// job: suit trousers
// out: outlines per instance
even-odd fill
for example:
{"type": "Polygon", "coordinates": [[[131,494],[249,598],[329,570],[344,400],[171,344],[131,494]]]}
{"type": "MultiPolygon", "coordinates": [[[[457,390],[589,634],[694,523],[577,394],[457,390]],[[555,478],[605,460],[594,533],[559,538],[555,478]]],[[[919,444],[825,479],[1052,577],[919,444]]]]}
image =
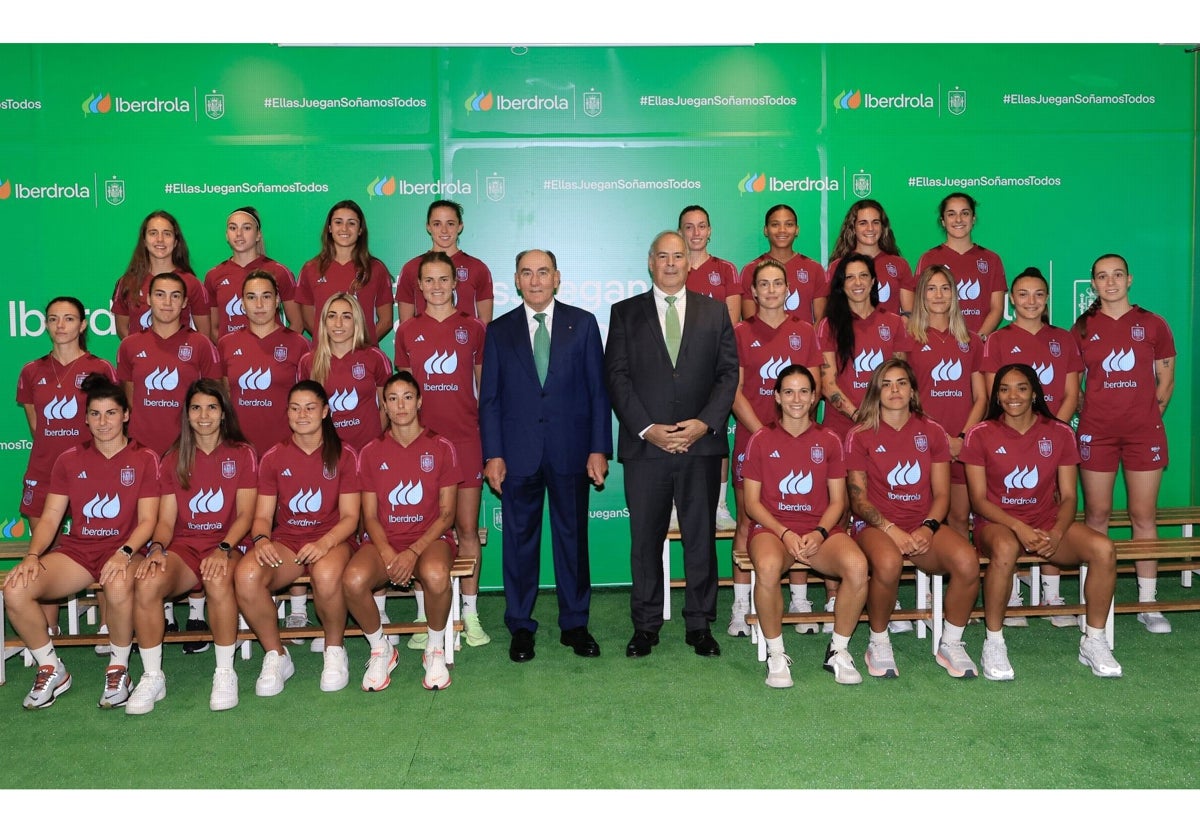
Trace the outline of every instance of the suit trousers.
{"type": "Polygon", "coordinates": [[[663,585],[662,551],[668,528],[672,501],[677,509],[681,532],[686,583],[683,613],[686,630],[706,630],[715,619],[718,578],[716,561],[714,514],[720,487],[720,456],[702,456],[684,454],[660,458],[628,460],[623,462],[625,492],[630,514],[632,591],[631,598],[631,617],[635,629],[657,632],[663,623],[663,585]]]}

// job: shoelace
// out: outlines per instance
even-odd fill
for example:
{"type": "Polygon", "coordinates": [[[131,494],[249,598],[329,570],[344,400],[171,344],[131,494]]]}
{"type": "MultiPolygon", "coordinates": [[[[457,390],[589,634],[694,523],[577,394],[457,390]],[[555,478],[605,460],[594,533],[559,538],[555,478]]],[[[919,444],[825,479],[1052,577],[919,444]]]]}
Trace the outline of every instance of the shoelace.
{"type": "Polygon", "coordinates": [[[35,682],[30,694],[43,691],[48,683],[53,677],[56,671],[55,666],[49,665],[44,665],[39,668],[35,676],[35,682]]]}
{"type": "Polygon", "coordinates": [[[122,679],[126,675],[127,671],[124,667],[118,666],[114,666],[107,669],[106,674],[106,691],[113,691],[119,689],[121,685],[122,679]]]}

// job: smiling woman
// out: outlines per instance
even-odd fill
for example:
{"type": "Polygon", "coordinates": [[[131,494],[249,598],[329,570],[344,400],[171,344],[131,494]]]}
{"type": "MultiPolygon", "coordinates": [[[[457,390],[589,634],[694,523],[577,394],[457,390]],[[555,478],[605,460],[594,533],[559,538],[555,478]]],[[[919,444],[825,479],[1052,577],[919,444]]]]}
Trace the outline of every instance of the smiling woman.
{"type": "MultiPolygon", "coordinates": [[[[459,239],[464,229],[462,205],[455,201],[440,199],[430,203],[427,212],[426,231],[431,238],[431,251],[443,253],[451,259],[457,284],[453,303],[459,311],[479,318],[485,325],[493,319],[493,283],[490,271],[482,261],[459,249],[459,239]]],[[[424,311],[427,305],[421,292],[418,272],[424,256],[418,255],[404,264],[398,279],[395,296],[399,319],[401,323],[424,311]]]]}

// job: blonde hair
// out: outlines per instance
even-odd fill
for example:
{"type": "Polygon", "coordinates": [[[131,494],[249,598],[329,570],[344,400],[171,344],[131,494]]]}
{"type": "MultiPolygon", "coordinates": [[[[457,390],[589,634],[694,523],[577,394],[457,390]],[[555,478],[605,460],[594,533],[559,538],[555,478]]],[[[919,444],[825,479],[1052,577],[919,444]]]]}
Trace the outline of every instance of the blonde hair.
{"type": "Polygon", "coordinates": [[[925,300],[924,287],[934,274],[941,274],[947,278],[951,289],[952,303],[949,314],[949,333],[961,344],[969,343],[970,334],[961,311],[955,278],[948,266],[932,265],[924,269],[917,279],[912,312],[909,317],[908,332],[917,341],[923,344],[927,339],[927,331],[929,327],[929,314],[925,300]]]}
{"type": "Polygon", "coordinates": [[[310,377],[323,385],[330,371],[333,353],[331,341],[324,325],[331,305],[339,301],[347,303],[351,310],[354,326],[352,337],[352,352],[367,347],[365,319],[361,305],[354,295],[344,292],[339,292],[330,297],[322,307],[319,320],[319,333],[313,352],[313,364],[310,377]]]}

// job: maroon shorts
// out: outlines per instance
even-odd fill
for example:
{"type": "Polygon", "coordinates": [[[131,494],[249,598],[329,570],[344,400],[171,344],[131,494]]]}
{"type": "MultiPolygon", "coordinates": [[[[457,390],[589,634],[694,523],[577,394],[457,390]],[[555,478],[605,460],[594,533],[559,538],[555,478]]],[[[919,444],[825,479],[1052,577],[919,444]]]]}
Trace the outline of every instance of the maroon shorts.
{"type": "Polygon", "coordinates": [[[1081,460],[1080,469],[1098,472],[1116,472],[1118,465],[1122,464],[1126,471],[1151,471],[1163,469],[1168,465],[1168,455],[1167,440],[1164,426],[1160,418],[1155,422],[1147,422],[1121,432],[1080,427],[1078,441],[1081,460]]]}

